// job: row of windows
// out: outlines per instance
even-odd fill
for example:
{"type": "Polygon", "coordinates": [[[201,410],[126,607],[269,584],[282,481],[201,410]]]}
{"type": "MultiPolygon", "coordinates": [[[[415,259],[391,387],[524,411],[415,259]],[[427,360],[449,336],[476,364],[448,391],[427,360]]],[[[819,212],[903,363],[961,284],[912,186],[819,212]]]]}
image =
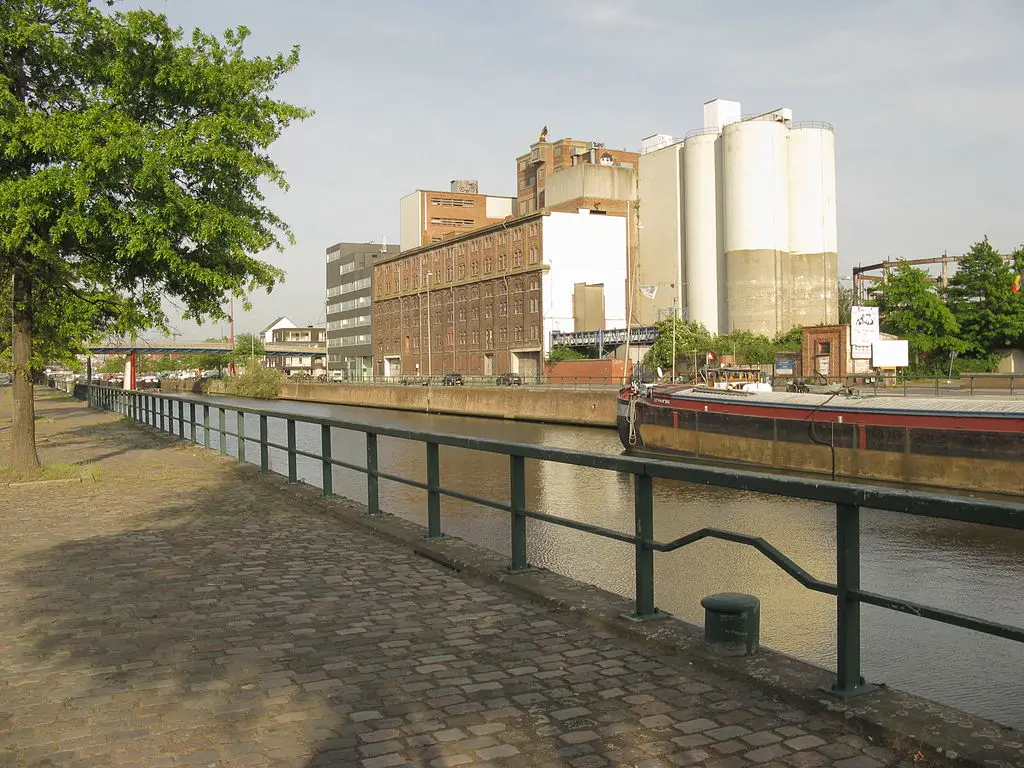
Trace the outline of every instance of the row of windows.
{"type": "Polygon", "coordinates": [[[329,321],[327,324],[327,330],[329,331],[361,326],[371,325],[371,315],[360,315],[355,317],[344,318],[340,320],[329,321]]]}
{"type": "Polygon", "coordinates": [[[357,280],[348,282],[332,288],[328,289],[327,294],[328,298],[340,295],[354,291],[369,288],[371,285],[371,278],[367,277],[357,280]]]}
{"type": "MultiPolygon", "coordinates": [[[[455,303],[462,303],[480,298],[492,298],[495,294],[495,286],[492,282],[481,287],[474,286],[456,291],[455,303]]],[[[452,300],[452,292],[448,289],[438,289],[430,294],[432,303],[450,304],[452,300]]],[[[498,293],[506,295],[514,293],[522,293],[524,289],[523,282],[517,279],[509,282],[507,291],[499,285],[498,293]]],[[[379,303],[376,311],[380,314],[386,314],[399,311],[400,302],[388,301],[379,303]]],[[[540,291],[540,278],[532,278],[526,282],[526,290],[533,292],[540,291]]],[[[421,295],[418,300],[424,300],[421,295]]],[[[539,303],[539,299],[533,300],[539,303]]]]}
{"type": "Polygon", "coordinates": [[[372,300],[370,296],[362,296],[357,298],[340,301],[328,302],[328,312],[333,313],[341,311],[347,311],[358,308],[370,306],[372,300]]]}
{"type": "Polygon", "coordinates": [[[473,199],[463,198],[439,197],[433,197],[430,202],[432,206],[460,207],[469,208],[475,207],[475,202],[473,199]]]}
{"type": "Polygon", "coordinates": [[[475,223],[473,219],[461,219],[446,217],[431,217],[429,223],[436,226],[470,227],[474,227],[475,223]]]}
{"type": "MultiPolygon", "coordinates": [[[[503,326],[496,331],[488,328],[482,332],[484,348],[493,347],[496,335],[499,343],[508,343],[510,335],[515,342],[534,341],[540,341],[540,325],[533,325],[528,329],[523,326],[517,326],[510,329],[503,326]]],[[[439,331],[434,334],[433,344],[434,348],[440,348],[446,345],[450,346],[457,342],[459,346],[471,345],[476,346],[480,344],[481,334],[480,330],[462,331],[457,334],[450,328],[443,331],[439,331]]],[[[395,336],[390,340],[390,344],[383,340],[378,341],[377,346],[380,351],[400,349],[401,337],[395,336]]],[[[418,350],[420,346],[418,337],[407,337],[409,349],[418,350]]]]}
{"type": "Polygon", "coordinates": [[[363,345],[371,343],[371,335],[359,335],[357,336],[349,336],[340,338],[338,341],[338,346],[352,346],[363,345]]]}

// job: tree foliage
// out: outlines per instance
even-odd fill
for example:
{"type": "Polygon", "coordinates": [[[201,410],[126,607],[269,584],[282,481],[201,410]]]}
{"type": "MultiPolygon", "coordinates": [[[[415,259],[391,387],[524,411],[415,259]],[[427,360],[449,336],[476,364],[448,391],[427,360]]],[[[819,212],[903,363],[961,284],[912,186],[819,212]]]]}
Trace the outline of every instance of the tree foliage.
{"type": "Polygon", "coordinates": [[[852,310],[855,300],[854,290],[852,286],[845,286],[840,284],[838,288],[838,322],[841,324],[847,324],[851,322],[852,314],[852,310]]]}
{"type": "Polygon", "coordinates": [[[580,360],[588,359],[586,355],[573,348],[565,347],[554,347],[548,355],[547,361],[552,364],[565,361],[580,360]]]}
{"type": "Polygon", "coordinates": [[[972,353],[983,354],[1019,344],[1024,334],[1024,293],[1013,293],[1014,262],[1004,260],[986,239],[974,244],[959,263],[957,271],[949,283],[947,294],[948,305],[960,328],[961,337],[972,353]]]}
{"type": "Polygon", "coordinates": [[[695,352],[701,357],[711,348],[712,336],[703,324],[688,322],[670,318],[655,323],[659,335],[644,357],[644,364],[651,367],[659,367],[665,370],[672,368],[673,334],[675,337],[675,351],[678,357],[692,356],[695,352]]]}
{"type": "Polygon", "coordinates": [[[907,340],[911,356],[918,365],[932,361],[937,357],[946,358],[953,352],[960,353],[966,351],[967,346],[960,338],[960,327],[955,317],[938,294],[928,273],[905,263],[898,263],[895,268],[887,273],[876,287],[875,300],[878,305],[882,331],[907,340]]]}
{"type": "Polygon", "coordinates": [[[290,239],[288,227],[266,206],[261,184],[287,188],[282,171],[271,159],[267,150],[286,126],[309,113],[271,96],[280,77],[298,65],[298,51],[267,57],[245,56],[246,28],[226,31],[221,39],[196,29],[188,39],[161,14],[140,10],[104,14],[89,0],[6,0],[0,4],[0,278],[11,283],[13,367],[16,373],[12,463],[17,472],[36,467],[30,374],[33,358],[32,344],[37,338],[68,339],[70,345],[112,326],[139,328],[166,326],[161,299],[175,296],[188,319],[224,318],[222,306],[229,295],[245,300],[254,289],[271,289],[284,273],[256,257],[290,239]],[[61,314],[50,311],[53,296],[74,297],[82,303],[61,314]],[[59,328],[69,317],[82,327],[59,328]]]}

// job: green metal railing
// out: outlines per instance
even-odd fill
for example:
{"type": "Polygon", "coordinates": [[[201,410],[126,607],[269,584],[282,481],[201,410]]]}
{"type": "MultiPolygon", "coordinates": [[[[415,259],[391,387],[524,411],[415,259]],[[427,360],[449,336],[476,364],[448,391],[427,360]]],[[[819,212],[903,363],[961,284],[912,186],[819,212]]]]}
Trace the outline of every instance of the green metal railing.
{"type": "Polygon", "coordinates": [[[673,552],[708,537],[751,546],[809,590],[835,596],[837,609],[836,695],[853,695],[866,688],[861,672],[861,605],[868,604],[1023,643],[1024,629],[861,589],[860,511],[862,507],[1024,531],[1024,504],[994,501],[715,468],[670,461],[569,451],[562,449],[367,424],[254,407],[206,401],[186,396],[78,385],[74,395],[93,405],[196,443],[197,427],[203,427],[203,446],[210,447],[210,433],[219,435],[219,452],[226,456],[228,435],[236,439],[238,463],[246,462],[246,443],[258,443],[260,470],[270,472],[270,448],[286,451],[288,482],[297,483],[297,458],[301,456],[321,462],[323,496],[333,496],[332,468],[339,467],[366,474],[368,515],[380,515],[379,484],[382,479],[425,490],[427,494],[427,539],[443,538],[442,497],[450,497],[508,513],[511,525],[510,573],[529,571],[527,519],[537,520],[632,545],[635,559],[634,620],[661,618],[655,599],[655,553],[673,552]],[[763,538],[716,528],[704,528],[666,543],[654,539],[654,480],[674,480],[830,503],[836,507],[836,583],[827,582],[813,576],[763,538]],[[527,504],[525,460],[530,459],[607,470],[634,476],[634,534],[626,533],[529,509],[527,504]],[[441,486],[440,445],[509,456],[510,482],[508,501],[481,498],[441,486]],[[381,471],[378,464],[378,438],[382,436],[422,442],[426,452],[426,482],[381,471]],[[367,442],[363,466],[332,457],[331,436],[334,429],[364,433],[367,442]],[[321,427],[321,452],[315,453],[297,448],[296,429],[298,422],[321,427]],[[286,444],[270,442],[268,425],[270,417],[286,423],[286,444]],[[245,413],[258,416],[259,436],[251,437],[245,432],[245,413]],[[236,412],[236,430],[227,430],[228,411],[236,412]],[[212,423],[210,410],[217,410],[216,424],[212,423]]]}

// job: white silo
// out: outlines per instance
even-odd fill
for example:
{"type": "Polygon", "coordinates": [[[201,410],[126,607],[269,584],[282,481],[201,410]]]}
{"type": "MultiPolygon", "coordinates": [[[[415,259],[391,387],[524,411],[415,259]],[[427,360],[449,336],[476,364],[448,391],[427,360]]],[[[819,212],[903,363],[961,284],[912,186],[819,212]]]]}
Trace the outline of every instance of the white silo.
{"type": "Polygon", "coordinates": [[[789,235],[788,128],[784,121],[772,119],[752,119],[724,126],[722,137],[724,240],[728,326],[724,331],[747,330],[772,336],[789,328],[781,328],[789,312],[785,293],[778,290],[779,285],[788,282],[790,239],[789,235]]]}
{"type": "Polygon", "coordinates": [[[792,127],[788,135],[790,248],[791,254],[790,279],[784,287],[790,309],[789,327],[838,323],[836,178],[834,133],[828,124],[808,123],[792,127]]]}
{"type": "Polygon", "coordinates": [[[724,331],[720,323],[724,302],[720,305],[720,293],[724,295],[724,257],[720,229],[721,134],[713,128],[684,139],[682,160],[683,188],[684,254],[688,319],[705,325],[710,332],[716,334],[724,331]]]}

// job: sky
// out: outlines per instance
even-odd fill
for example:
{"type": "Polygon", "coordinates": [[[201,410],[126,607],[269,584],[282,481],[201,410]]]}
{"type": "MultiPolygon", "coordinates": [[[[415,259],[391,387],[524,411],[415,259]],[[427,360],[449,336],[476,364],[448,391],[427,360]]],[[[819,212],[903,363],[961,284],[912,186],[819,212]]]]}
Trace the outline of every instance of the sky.
{"type": "MultiPolygon", "coordinates": [[[[325,249],[338,241],[398,243],[400,197],[416,189],[446,189],[451,178],[479,179],[481,192],[515,196],[515,157],[526,152],[545,124],[551,140],[568,137],[639,151],[641,138],[658,132],[679,136],[702,126],[702,103],[717,97],[740,101],[745,115],[786,105],[798,121],[828,121],[836,132],[840,274],[848,276],[853,266],[894,258],[922,258],[962,252],[985,235],[1003,253],[1024,242],[1024,141],[1024,66],[1018,54],[1024,28],[1024,3],[1019,0],[860,0],[856,3],[795,0],[519,0],[122,0],[117,9],[144,7],[164,13],[178,26],[216,32],[243,24],[251,30],[250,53],[267,54],[301,47],[301,64],[281,80],[276,96],[314,110],[315,116],[288,129],[271,150],[291,184],[288,193],[271,193],[267,201],[295,232],[296,244],[263,257],[288,272],[286,281],[268,294],[254,294],[252,312],[236,308],[236,333],[261,329],[282,314],[301,325],[323,321],[325,249]]],[[[226,334],[225,324],[202,328],[173,316],[170,323],[188,340],[226,334]]]]}

